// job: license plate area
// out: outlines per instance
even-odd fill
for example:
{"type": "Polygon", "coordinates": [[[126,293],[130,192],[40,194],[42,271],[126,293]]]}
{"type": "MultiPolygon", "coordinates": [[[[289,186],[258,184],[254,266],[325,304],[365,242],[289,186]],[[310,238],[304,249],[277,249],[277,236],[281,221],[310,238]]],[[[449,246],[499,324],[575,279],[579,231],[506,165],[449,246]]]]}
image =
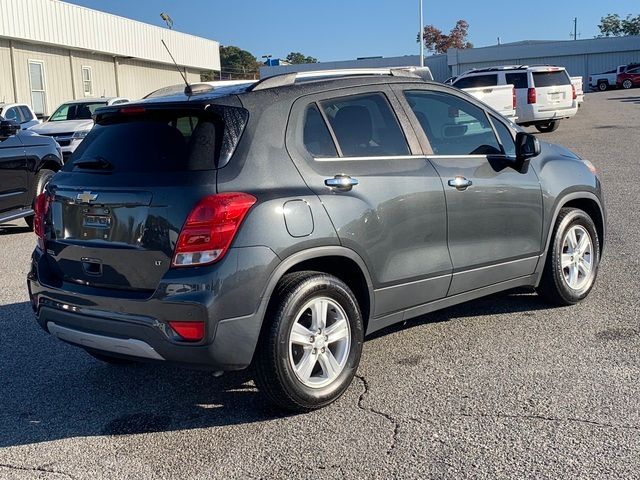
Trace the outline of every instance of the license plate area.
{"type": "Polygon", "coordinates": [[[110,215],[108,210],[102,210],[104,211],[96,212],[88,211],[83,214],[82,220],[82,224],[84,228],[96,229],[108,229],[111,227],[112,221],[111,215],[110,215]]]}

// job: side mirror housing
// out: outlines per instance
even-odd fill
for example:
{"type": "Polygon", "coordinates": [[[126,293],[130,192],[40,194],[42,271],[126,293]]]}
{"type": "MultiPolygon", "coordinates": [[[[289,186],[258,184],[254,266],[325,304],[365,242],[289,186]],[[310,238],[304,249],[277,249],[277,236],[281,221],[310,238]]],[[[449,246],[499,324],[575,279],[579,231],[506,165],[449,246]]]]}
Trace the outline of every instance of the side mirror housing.
{"type": "Polygon", "coordinates": [[[7,120],[0,120],[0,141],[6,140],[8,138],[16,134],[20,129],[20,125],[15,122],[7,120]]]}
{"type": "Polygon", "coordinates": [[[535,136],[525,132],[518,132],[515,139],[516,149],[516,161],[518,165],[518,170],[523,169],[529,159],[538,156],[541,152],[541,148],[539,140],[535,136]]]}

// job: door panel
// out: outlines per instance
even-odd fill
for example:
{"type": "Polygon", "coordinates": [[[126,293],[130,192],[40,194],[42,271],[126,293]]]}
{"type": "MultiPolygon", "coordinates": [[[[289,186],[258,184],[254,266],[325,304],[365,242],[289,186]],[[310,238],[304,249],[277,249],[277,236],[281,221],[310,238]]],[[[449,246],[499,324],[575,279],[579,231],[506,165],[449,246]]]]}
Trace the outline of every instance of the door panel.
{"type": "MultiPolygon", "coordinates": [[[[450,283],[451,265],[446,240],[446,210],[443,186],[437,173],[424,155],[417,154],[419,148],[405,117],[401,115],[398,120],[408,140],[408,154],[398,156],[397,135],[380,126],[379,114],[374,112],[372,126],[363,127],[369,120],[355,117],[364,113],[354,108],[347,109],[350,121],[359,125],[352,133],[330,131],[333,139],[339,138],[343,143],[353,140],[358,147],[340,146],[336,150],[348,154],[369,153],[368,157],[313,157],[307,150],[332,151],[319,145],[326,144],[326,134],[319,133],[319,126],[305,128],[305,110],[316,101],[329,125],[338,125],[343,122],[338,113],[327,108],[327,104],[336,105],[335,101],[321,103],[337,93],[329,92],[322,95],[303,97],[294,104],[287,136],[287,140],[292,158],[310,188],[319,196],[333,223],[342,244],[358,253],[367,264],[376,292],[374,315],[377,317],[444,297],[450,283]],[[324,181],[337,175],[345,175],[357,180],[358,184],[349,189],[328,188],[324,181]],[[304,139],[313,130],[315,138],[325,138],[322,142],[307,138],[307,147],[304,139]],[[390,149],[397,153],[389,154],[390,149]]],[[[351,90],[353,94],[380,92],[381,87],[362,87],[351,90]]],[[[386,100],[397,107],[397,100],[384,90],[386,100]]],[[[337,103],[340,108],[351,107],[341,99],[337,103]]],[[[340,98],[346,94],[341,90],[340,98]]]]}
{"type": "Polygon", "coordinates": [[[14,135],[0,142],[0,212],[5,212],[25,206],[27,199],[27,165],[24,147],[18,135],[14,135]]]}
{"type": "Polygon", "coordinates": [[[542,195],[538,179],[532,168],[520,173],[512,168],[513,162],[503,152],[513,150],[513,145],[505,146],[505,132],[502,128],[500,138],[496,136],[493,125],[481,107],[455,94],[437,89],[413,89],[398,93],[404,97],[403,104],[414,117],[414,124],[433,152],[429,159],[442,180],[446,195],[448,244],[454,272],[448,295],[452,295],[533,273],[541,249],[542,233],[542,195]]]}

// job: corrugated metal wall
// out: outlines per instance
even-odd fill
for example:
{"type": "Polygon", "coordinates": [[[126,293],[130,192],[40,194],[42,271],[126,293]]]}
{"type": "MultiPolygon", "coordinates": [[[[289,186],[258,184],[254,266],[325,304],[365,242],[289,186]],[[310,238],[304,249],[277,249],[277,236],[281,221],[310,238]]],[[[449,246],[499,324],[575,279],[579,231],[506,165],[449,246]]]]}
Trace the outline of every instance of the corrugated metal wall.
{"type": "MultiPolygon", "coordinates": [[[[159,88],[176,84],[183,83],[183,79],[174,67],[159,65],[132,59],[119,59],[118,76],[121,94],[122,95],[132,99],[138,99],[159,88]]],[[[190,82],[200,82],[200,77],[199,71],[187,69],[187,80],[190,82]]]]}
{"type": "Polygon", "coordinates": [[[145,60],[170,64],[171,60],[161,43],[161,39],[165,40],[179,65],[205,70],[220,70],[219,46],[218,42],[143,23],[56,0],[1,0],[0,29],[0,36],[21,40],[109,54],[113,56],[132,57],[145,60]]]}
{"type": "Polygon", "coordinates": [[[96,54],[92,55],[84,52],[76,51],[70,52],[72,59],[73,70],[72,74],[74,91],[77,98],[85,97],[82,79],[82,67],[90,67],[91,71],[92,85],[93,92],[90,96],[104,96],[109,97],[118,95],[116,83],[115,67],[113,58],[105,55],[96,54]]]}
{"type": "Polygon", "coordinates": [[[10,47],[10,42],[7,40],[0,39],[0,102],[12,102],[14,98],[13,83],[11,66],[10,47]]]}

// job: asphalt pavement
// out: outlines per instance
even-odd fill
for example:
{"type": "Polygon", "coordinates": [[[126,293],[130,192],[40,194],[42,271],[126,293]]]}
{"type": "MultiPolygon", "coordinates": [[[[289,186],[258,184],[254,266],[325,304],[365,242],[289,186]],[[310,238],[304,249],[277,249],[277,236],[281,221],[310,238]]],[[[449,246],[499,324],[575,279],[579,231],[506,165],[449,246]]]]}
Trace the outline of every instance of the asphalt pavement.
{"type": "Polygon", "coordinates": [[[450,308],[383,331],[366,342],[357,378],[342,399],[332,406],[310,414],[284,416],[264,403],[246,373],[226,374],[222,377],[158,365],[108,366],[40,331],[28,304],[25,277],[35,239],[22,222],[0,227],[0,479],[310,478],[456,478],[598,478],[640,478],[640,288],[638,155],[640,148],[640,90],[588,94],[578,117],[562,123],[558,131],[539,138],[569,147],[595,164],[604,183],[609,217],[609,235],[597,285],[585,303],[569,308],[550,308],[529,292],[502,294],[450,308]]]}

